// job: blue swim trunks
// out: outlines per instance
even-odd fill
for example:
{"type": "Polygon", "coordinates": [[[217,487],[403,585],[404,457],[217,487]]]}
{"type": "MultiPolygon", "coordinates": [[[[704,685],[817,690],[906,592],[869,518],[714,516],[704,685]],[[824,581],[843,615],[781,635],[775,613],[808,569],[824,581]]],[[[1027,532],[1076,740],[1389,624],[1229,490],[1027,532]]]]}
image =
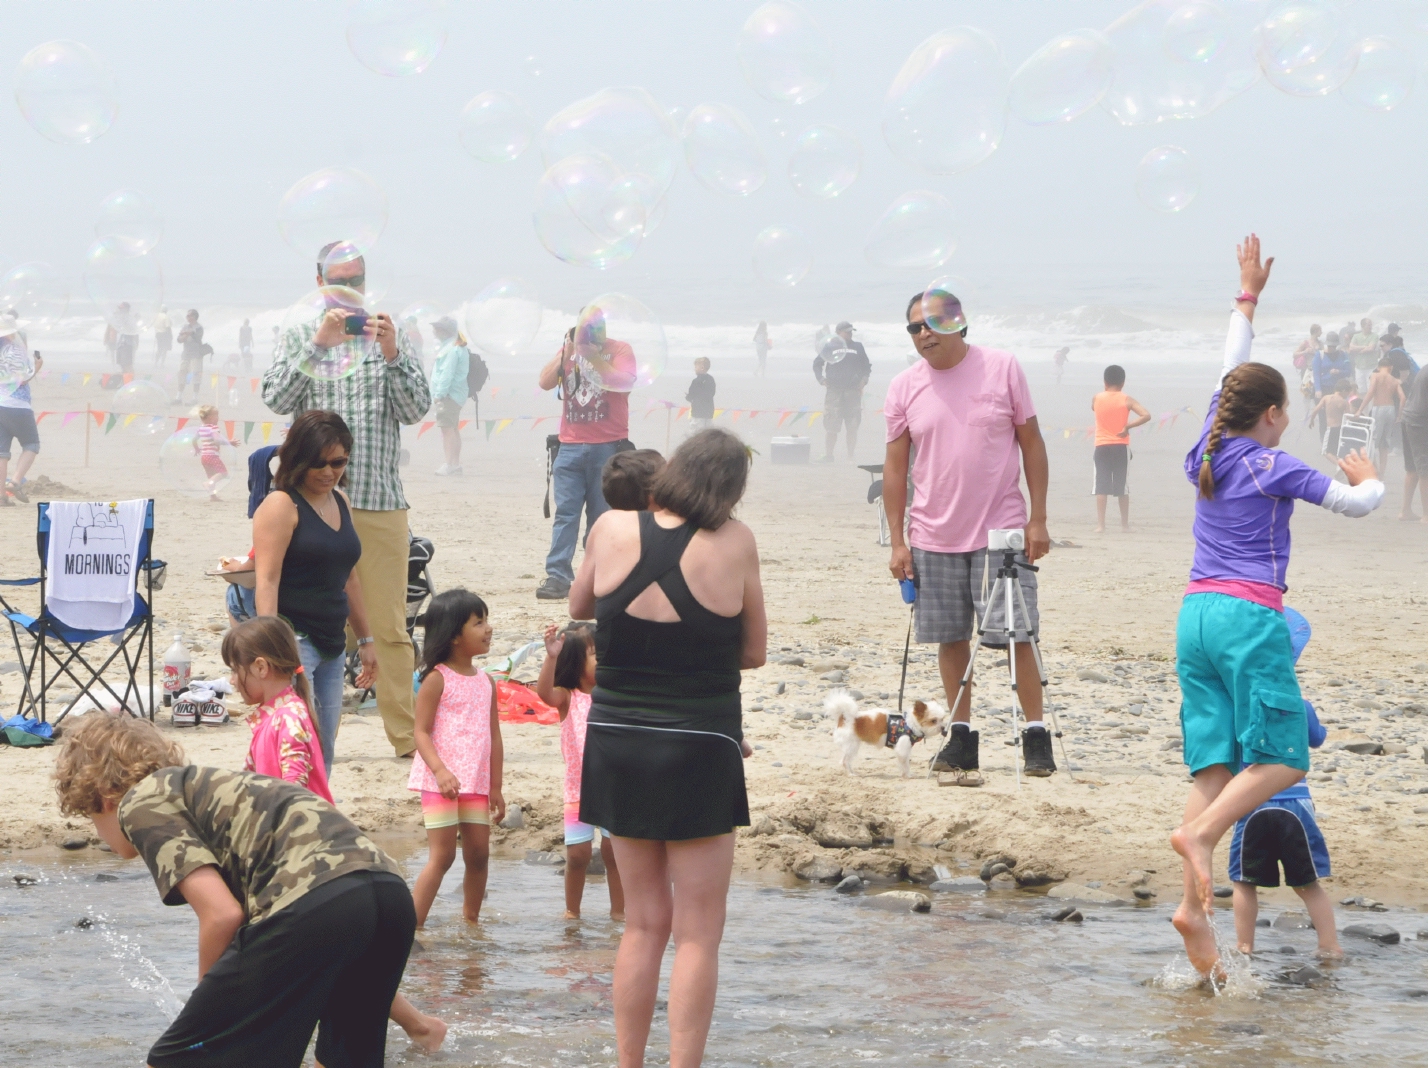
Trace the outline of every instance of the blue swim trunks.
{"type": "Polygon", "coordinates": [[[1282,612],[1222,593],[1196,593],[1185,596],[1177,624],[1177,668],[1182,694],[1181,719],[1185,761],[1192,774],[1218,763],[1235,770],[1245,764],[1278,764],[1308,772],[1310,751],[1307,720],[1296,675],[1289,629],[1282,612]]]}
{"type": "Polygon", "coordinates": [[[1261,887],[1279,887],[1282,864],[1285,884],[1291,887],[1303,887],[1332,874],[1326,843],[1315,819],[1313,803],[1308,797],[1270,800],[1239,821],[1233,829],[1229,857],[1229,876],[1232,882],[1242,882],[1261,887]]]}

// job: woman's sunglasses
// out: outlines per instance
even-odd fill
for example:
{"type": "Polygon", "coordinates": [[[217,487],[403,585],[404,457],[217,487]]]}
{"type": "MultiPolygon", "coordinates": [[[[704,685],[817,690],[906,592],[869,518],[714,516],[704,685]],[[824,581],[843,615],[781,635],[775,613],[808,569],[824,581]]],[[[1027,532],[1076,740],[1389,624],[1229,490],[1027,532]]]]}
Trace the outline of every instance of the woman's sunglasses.
{"type": "Polygon", "coordinates": [[[310,466],[310,470],[321,470],[329,467],[335,471],[342,471],[350,462],[350,457],[340,457],[331,460],[314,463],[310,466]]]}

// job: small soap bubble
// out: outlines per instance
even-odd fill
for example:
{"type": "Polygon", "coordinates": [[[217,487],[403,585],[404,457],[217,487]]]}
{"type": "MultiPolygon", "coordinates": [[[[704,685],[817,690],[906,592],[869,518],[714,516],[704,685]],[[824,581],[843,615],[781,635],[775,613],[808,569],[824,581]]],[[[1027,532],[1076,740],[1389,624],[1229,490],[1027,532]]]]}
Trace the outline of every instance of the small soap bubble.
{"type": "Polygon", "coordinates": [[[1256,51],[1265,72],[1286,74],[1320,61],[1332,51],[1343,30],[1343,14],[1337,5],[1327,0],[1299,0],[1278,5],[1260,24],[1257,32],[1256,51]]]}
{"type": "Polygon", "coordinates": [[[951,204],[943,194],[932,191],[920,190],[904,194],[892,202],[875,225],[866,243],[865,252],[870,261],[883,267],[931,269],[943,265],[956,250],[955,225],[951,204]]]}
{"type": "Polygon", "coordinates": [[[667,342],[662,324],[650,309],[636,298],[618,292],[602,294],[594,298],[581,310],[575,327],[574,352],[577,369],[576,379],[567,386],[579,403],[582,392],[591,395],[596,387],[613,392],[628,392],[638,386],[649,386],[664,372],[667,360],[667,342]]]}
{"type": "Polygon", "coordinates": [[[539,240],[551,254],[568,263],[604,270],[628,260],[638,248],[644,236],[646,211],[641,192],[607,156],[578,154],[557,162],[544,174],[537,185],[533,220],[539,240]]]}
{"type": "Polygon", "coordinates": [[[933,174],[954,174],[970,169],[991,156],[1004,136],[1010,76],[997,44],[989,35],[975,28],[962,27],[937,33],[920,44],[903,64],[888,90],[882,110],[882,129],[888,145],[901,160],[933,174]]]}
{"type": "Polygon", "coordinates": [[[51,264],[40,260],[19,264],[0,277],[0,314],[13,309],[21,319],[28,321],[30,331],[45,330],[57,325],[67,315],[70,298],[70,291],[67,279],[51,264]]]}
{"type": "Polygon", "coordinates": [[[797,104],[805,103],[822,93],[832,81],[834,66],[833,51],[814,19],[801,7],[785,0],[775,0],[756,9],[741,28],[737,45],[737,55],[746,80],[758,95],[773,102],[797,104]]]}
{"type": "Polygon", "coordinates": [[[468,102],[460,115],[458,127],[461,144],[470,155],[483,162],[492,163],[510,162],[520,157],[529,146],[534,137],[534,122],[520,100],[513,94],[499,89],[481,93],[468,102]]]}
{"type": "Polygon", "coordinates": [[[1010,85],[1009,106],[1013,113],[1029,124],[1044,125],[1072,120],[1094,107],[1104,96],[1114,77],[1114,52],[1101,34],[1090,30],[1081,30],[1059,36],[1050,41],[1029,58],[1013,75],[1010,85]]]}
{"type": "Polygon", "coordinates": [[[435,60],[445,43],[447,32],[444,10],[438,0],[357,0],[352,6],[346,34],[349,49],[362,65],[376,73],[390,77],[403,77],[421,73],[435,60]]]}
{"type": "Polygon", "coordinates": [[[359,290],[342,285],[326,285],[313,290],[288,308],[281,323],[285,349],[290,341],[289,333],[293,331],[300,346],[312,345],[297,365],[301,373],[318,380],[337,380],[350,376],[377,347],[367,323],[375,313],[374,302],[359,290]]]}
{"type": "Polygon", "coordinates": [[[1207,0],[1193,0],[1178,7],[1167,19],[1164,34],[1165,49],[1174,60],[1201,63],[1210,61],[1224,48],[1231,32],[1230,18],[1220,6],[1207,0]]]}
{"type": "Polygon", "coordinates": [[[523,67],[527,75],[534,77],[540,77],[542,73],[542,64],[538,57],[532,54],[524,58],[523,67]]]}
{"type": "Polygon", "coordinates": [[[544,164],[548,169],[573,156],[597,156],[606,158],[623,174],[640,174],[650,179],[660,199],[668,191],[680,159],[679,135],[668,114],[645,89],[625,87],[604,89],[567,106],[548,120],[541,131],[541,148],[544,164]]]}
{"type": "Polygon", "coordinates": [[[137,334],[153,320],[163,302],[164,285],[161,265],[153,253],[136,253],[127,245],[110,237],[92,244],[85,258],[84,284],[91,299],[108,322],[122,334],[137,334]]]}
{"type": "Polygon", "coordinates": [[[1411,92],[1415,81],[1415,66],[1412,54],[1387,37],[1373,36],[1358,42],[1355,70],[1340,90],[1340,94],[1351,103],[1370,110],[1386,112],[1401,104],[1411,92]]]}
{"type": "Polygon", "coordinates": [[[500,278],[489,284],[467,303],[462,315],[468,340],[482,353],[517,357],[533,343],[541,325],[542,309],[539,298],[534,289],[520,279],[500,278]]]}
{"type": "Polygon", "coordinates": [[[833,125],[816,125],[806,130],[798,139],[789,160],[788,174],[794,188],[800,195],[814,199],[829,199],[837,196],[851,186],[859,175],[862,163],[862,150],[856,138],[833,125]]]}
{"type": "Polygon", "coordinates": [[[101,202],[95,226],[95,234],[99,239],[112,238],[138,254],[147,253],[157,245],[162,237],[164,228],[163,220],[155,207],[142,195],[130,190],[119,190],[112,193],[101,202]]]}
{"type": "Polygon", "coordinates": [[[1138,166],[1135,183],[1137,195],[1146,206],[1160,212],[1175,213],[1182,211],[1193,201],[1199,190],[1198,170],[1190,156],[1184,149],[1174,146],[1161,146],[1148,152],[1138,166]]]}
{"type": "Polygon", "coordinates": [[[124,385],[115,392],[109,405],[111,411],[124,416],[136,416],[132,419],[125,418],[119,421],[122,428],[131,435],[146,438],[164,436],[168,429],[167,419],[164,415],[168,407],[169,397],[163,387],[153,380],[138,378],[124,385]]]}
{"type": "Polygon", "coordinates": [[[46,138],[57,143],[80,144],[92,142],[110,129],[118,113],[118,95],[116,82],[108,66],[87,45],[67,40],[54,40],[38,46],[24,56],[16,71],[15,94],[21,113],[34,129],[46,138]]]}
{"type": "Polygon", "coordinates": [[[702,184],[713,191],[737,195],[748,195],[762,186],[767,178],[767,165],[755,131],[746,118],[735,108],[720,104],[706,104],[693,108],[682,131],[685,157],[691,171],[702,184]]]}
{"type": "Polygon", "coordinates": [[[385,192],[371,177],[353,168],[326,168],[305,176],[288,189],[280,202],[278,214],[279,229],[288,245],[302,257],[315,261],[321,249],[333,241],[345,241],[364,251],[370,251],[384,231],[388,217],[388,204],[385,192]]]}
{"type": "Polygon", "coordinates": [[[923,293],[921,304],[923,319],[933,331],[946,335],[962,332],[968,325],[963,304],[967,291],[963,280],[954,276],[943,276],[933,281],[923,293]]]}
{"type": "Polygon", "coordinates": [[[764,281],[771,284],[793,287],[805,278],[812,266],[812,251],[808,243],[800,233],[792,228],[776,225],[765,228],[754,239],[753,262],[756,273],[764,281]]]}
{"type": "Polygon", "coordinates": [[[185,496],[197,499],[215,497],[229,482],[240,467],[237,449],[224,437],[222,425],[210,444],[200,440],[199,427],[191,423],[168,437],[160,447],[159,462],[161,473],[170,486],[185,496]]]}

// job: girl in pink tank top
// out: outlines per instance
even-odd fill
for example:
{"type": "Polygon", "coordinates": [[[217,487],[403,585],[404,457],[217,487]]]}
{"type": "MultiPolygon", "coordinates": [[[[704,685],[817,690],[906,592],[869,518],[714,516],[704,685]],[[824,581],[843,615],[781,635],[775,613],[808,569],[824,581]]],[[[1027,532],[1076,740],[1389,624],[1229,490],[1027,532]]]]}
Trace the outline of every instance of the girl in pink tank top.
{"type": "MultiPolygon", "coordinates": [[[[547,653],[536,688],[539,697],[559,712],[561,723],[561,742],[564,761],[564,818],[567,859],[565,881],[566,919],[579,919],[587,871],[590,865],[595,828],[579,820],[584,745],[596,669],[594,631],[590,624],[578,621],[560,632],[554,623],[547,627],[544,637],[547,653]]],[[[623,893],[610,836],[601,831],[601,857],[606,869],[613,919],[623,919],[624,909],[623,893]]]]}
{"type": "Polygon", "coordinates": [[[463,917],[472,924],[478,921],[487,880],[490,822],[502,820],[506,808],[501,791],[503,754],[494,681],[472,662],[489,651],[492,631],[486,603],[472,592],[459,588],[436,595],[427,611],[421,680],[415,703],[415,751],[408,789],[420,792],[430,855],[412,890],[418,926],[423,927],[444,876],[454,862],[457,840],[461,842],[465,868],[463,917]]]}

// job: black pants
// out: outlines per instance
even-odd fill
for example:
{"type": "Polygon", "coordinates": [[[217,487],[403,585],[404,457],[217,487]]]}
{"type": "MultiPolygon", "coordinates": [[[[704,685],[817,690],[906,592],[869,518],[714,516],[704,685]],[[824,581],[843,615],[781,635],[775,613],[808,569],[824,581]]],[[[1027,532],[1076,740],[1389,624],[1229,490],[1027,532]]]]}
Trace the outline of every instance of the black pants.
{"type": "Polygon", "coordinates": [[[366,871],[347,874],[323,885],[258,924],[243,927],[191,995],[186,1006],[149,1053],[148,1062],[156,1068],[172,1066],[299,1068],[314,1029],[318,1028],[316,1055],[324,1068],[382,1068],[389,1011],[405,967],[415,928],[414,906],[406,882],[391,873],[366,871]]]}

